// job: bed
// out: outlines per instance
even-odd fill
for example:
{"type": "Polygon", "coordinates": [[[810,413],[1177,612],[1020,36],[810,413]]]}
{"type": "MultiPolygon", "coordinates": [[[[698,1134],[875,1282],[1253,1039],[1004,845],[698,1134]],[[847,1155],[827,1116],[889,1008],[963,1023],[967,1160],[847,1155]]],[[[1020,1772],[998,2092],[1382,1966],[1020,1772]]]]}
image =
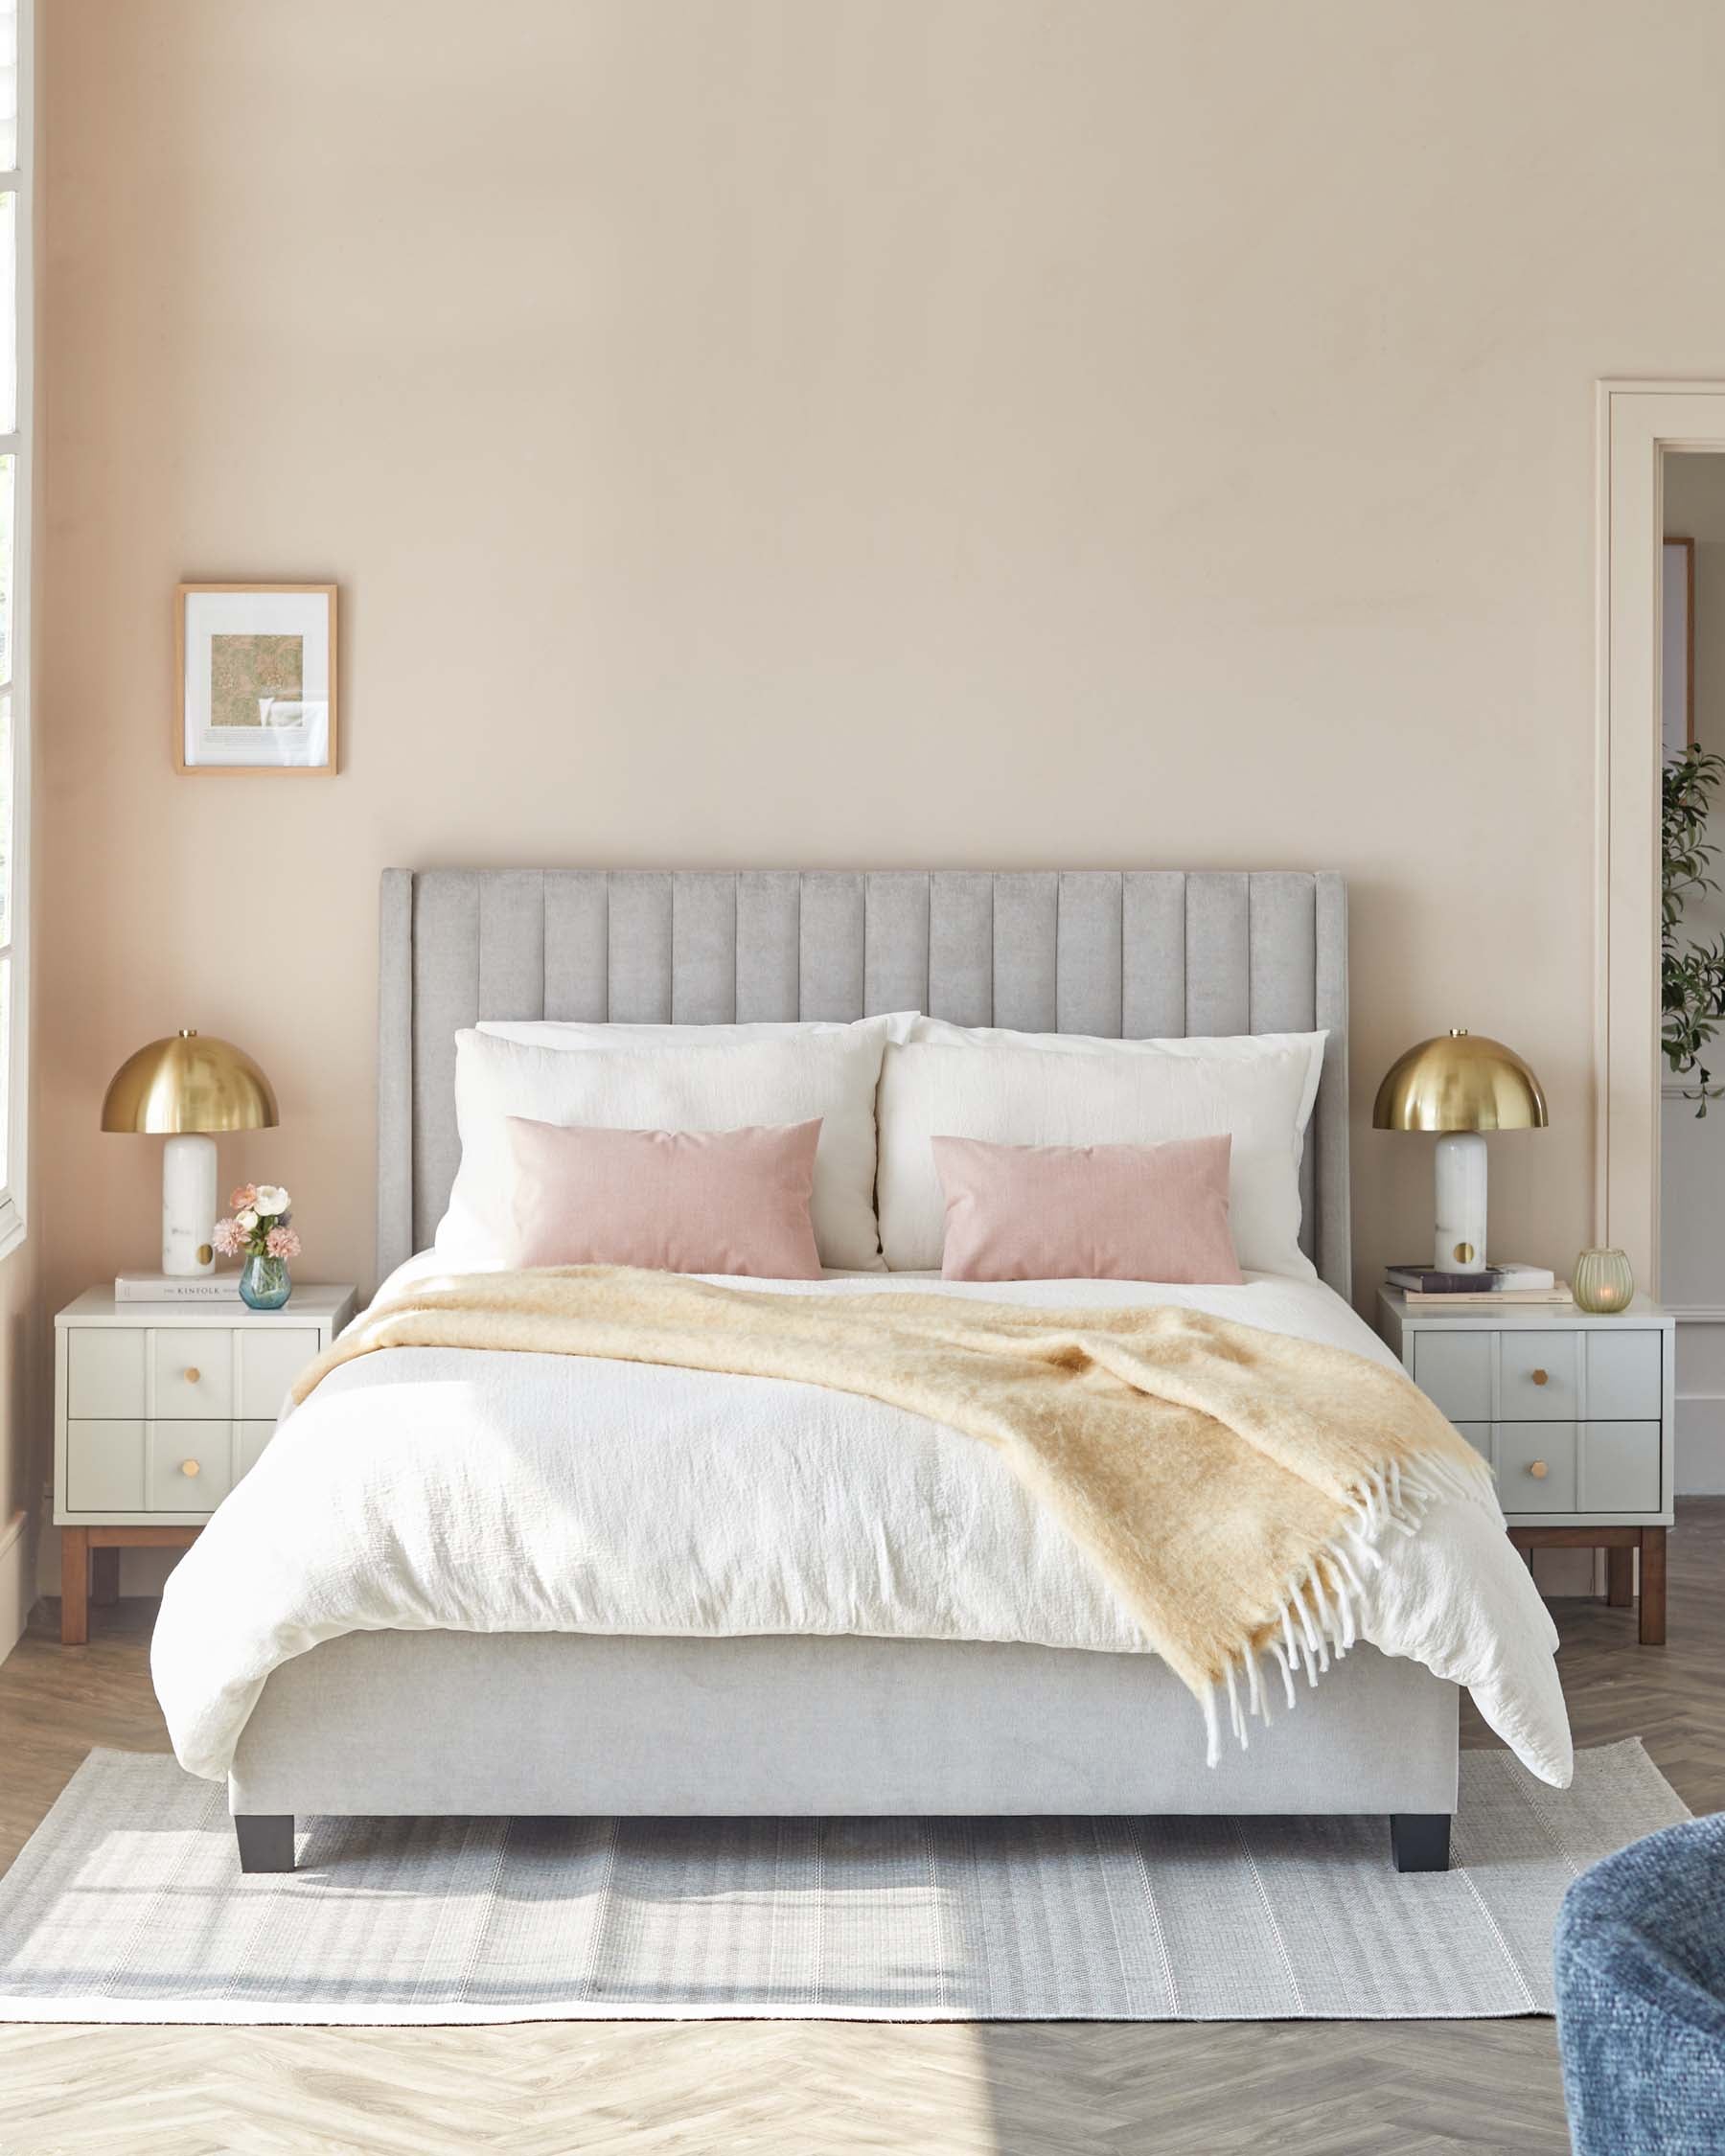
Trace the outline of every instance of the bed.
{"type": "MultiPolygon", "coordinates": [[[[393,1622],[387,1600],[301,1620],[288,1646],[232,1677],[228,1741],[186,1761],[204,1773],[226,1771],[243,1869],[291,1869],[295,1815],[1383,1813],[1400,1869],[1442,1869],[1457,1789],[1458,1684],[1464,1674],[1498,1727],[1552,1780],[1568,1774],[1549,1621],[1506,1549],[1458,1546],[1455,1566],[1480,1577],[1466,1612],[1408,1604],[1314,1687],[1266,1739],[1205,1766],[1205,1732],[1183,1686],[1099,1602],[1073,1618],[1073,1591],[1034,1521],[1014,1519],[1026,1608],[1046,1589],[1061,1618],[993,1623],[1013,1638],[881,1636],[866,1614],[793,1625],[741,1598],[715,1636],[638,1630],[600,1613],[583,1629],[451,1627],[428,1608],[393,1622]]],[[[1328,1336],[1361,1353],[1382,1353],[1350,1308],[1346,892],[1329,873],[390,871],[382,887],[379,1038],[379,1276],[410,1277],[444,1211],[460,1157],[453,1100],[454,1036],[481,1019],[697,1024],[920,1011],[961,1024],[1118,1037],[1328,1031],[1301,1169],[1301,1241],[1319,1278],[1222,1290],[1254,1322],[1328,1336]]],[[[615,1405],[641,1437],[630,1475],[591,1476],[586,1500],[624,1536],[634,1517],[694,1549],[702,1522],[676,1523],[665,1391],[615,1405]]],[[[731,1432],[715,1484],[770,1474],[796,1444],[796,1403],[762,1404],[731,1432]]],[[[471,1418],[493,1415],[486,1365],[542,1359],[469,1356],[458,1396],[471,1418]]],[[[369,1394],[352,1386],[332,1407],[341,1443],[361,1442],[369,1394]]],[[[410,1386],[449,1372],[401,1355],[373,1359],[410,1386]]],[[[171,1626],[184,1640],[199,1623],[191,1567],[171,1626]]],[[[218,1608],[221,1515],[199,1545],[218,1608]]],[[[906,1281],[878,1274],[821,1288],[866,1294],[906,1281]]],[[[833,1409],[832,1458],[860,1440],[833,1409]]],[[[292,1418],[264,1459],[295,1438],[292,1418]]]]}

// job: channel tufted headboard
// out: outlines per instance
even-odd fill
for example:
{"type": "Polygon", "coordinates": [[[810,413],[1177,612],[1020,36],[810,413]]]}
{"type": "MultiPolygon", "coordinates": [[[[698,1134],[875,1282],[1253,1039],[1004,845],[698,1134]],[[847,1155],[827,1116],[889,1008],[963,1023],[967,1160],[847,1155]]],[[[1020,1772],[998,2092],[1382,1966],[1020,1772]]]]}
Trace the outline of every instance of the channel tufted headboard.
{"type": "Polygon", "coordinates": [[[1304,1247],[1336,1292],[1350,1296],[1346,890],[1339,873],[1138,871],[678,871],[386,869],[382,879],[379,989],[379,1277],[431,1242],[460,1158],[453,1096],[454,1033],[483,1018],[701,1023],[849,1018],[912,1008],[960,1023],[1121,1037],[1329,1029],[1323,1074],[1303,1160],[1304,1247]]]}

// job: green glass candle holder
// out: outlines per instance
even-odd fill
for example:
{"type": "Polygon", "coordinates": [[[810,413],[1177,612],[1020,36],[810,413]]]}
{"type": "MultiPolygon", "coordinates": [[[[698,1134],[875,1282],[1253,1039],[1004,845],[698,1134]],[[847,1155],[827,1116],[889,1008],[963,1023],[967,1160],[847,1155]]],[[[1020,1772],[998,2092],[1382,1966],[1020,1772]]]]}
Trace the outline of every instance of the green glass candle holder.
{"type": "Polygon", "coordinates": [[[1581,1251],[1576,1263],[1573,1292],[1576,1305],[1587,1314],[1608,1315],[1624,1313],[1633,1301],[1635,1285],[1632,1269],[1625,1253],[1621,1249],[1598,1249],[1581,1251]]]}

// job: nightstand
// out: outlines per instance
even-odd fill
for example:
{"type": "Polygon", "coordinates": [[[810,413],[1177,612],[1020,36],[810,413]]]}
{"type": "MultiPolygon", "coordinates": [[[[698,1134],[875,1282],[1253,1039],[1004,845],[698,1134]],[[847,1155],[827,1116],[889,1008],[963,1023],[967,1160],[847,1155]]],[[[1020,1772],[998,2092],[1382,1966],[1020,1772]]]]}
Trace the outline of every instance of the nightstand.
{"type": "Polygon", "coordinates": [[[1666,1532],[1673,1518],[1674,1319],[1644,1297],[1621,1315],[1592,1316],[1573,1307],[1518,1304],[1500,1311],[1476,1303],[1450,1311],[1424,1306],[1410,1311],[1401,1292],[1385,1288],[1379,1294],[1379,1329],[1414,1381],[1494,1467],[1511,1539],[1524,1555],[1540,1547],[1604,1548],[1608,1552],[1609,1601],[1625,1607],[1632,1597],[1633,1552],[1641,1553],[1640,1640],[1663,1645],[1666,1636],[1666,1532]]]}
{"type": "Polygon", "coordinates": [[[56,1317],[55,1521],[62,1532],[61,1640],[68,1645],[86,1641],[92,1560],[98,1604],[115,1599],[122,1547],[188,1547],[221,1500],[256,1461],[272,1433],[288,1388],[302,1367],[331,1343],[356,1312],[356,1291],[346,1285],[298,1286],[281,1312],[254,1313],[242,1302],[117,1303],[111,1288],[89,1289],[56,1317]]]}

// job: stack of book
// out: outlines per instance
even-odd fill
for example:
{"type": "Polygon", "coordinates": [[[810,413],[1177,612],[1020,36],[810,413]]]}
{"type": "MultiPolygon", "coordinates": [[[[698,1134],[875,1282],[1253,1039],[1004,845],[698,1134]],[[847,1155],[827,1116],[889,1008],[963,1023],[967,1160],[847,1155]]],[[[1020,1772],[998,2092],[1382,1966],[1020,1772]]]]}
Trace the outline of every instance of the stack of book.
{"type": "Polygon", "coordinates": [[[1568,1282],[1557,1281],[1550,1270],[1513,1263],[1468,1273],[1448,1273],[1414,1264],[1388,1266],[1385,1284],[1402,1291],[1409,1306],[1496,1304],[1501,1305],[1564,1306],[1574,1301],[1568,1282]]]}
{"type": "Polygon", "coordinates": [[[118,1274],[114,1282],[116,1302],[239,1303],[241,1273],[236,1271],[182,1276],[142,1272],[118,1274]]]}

